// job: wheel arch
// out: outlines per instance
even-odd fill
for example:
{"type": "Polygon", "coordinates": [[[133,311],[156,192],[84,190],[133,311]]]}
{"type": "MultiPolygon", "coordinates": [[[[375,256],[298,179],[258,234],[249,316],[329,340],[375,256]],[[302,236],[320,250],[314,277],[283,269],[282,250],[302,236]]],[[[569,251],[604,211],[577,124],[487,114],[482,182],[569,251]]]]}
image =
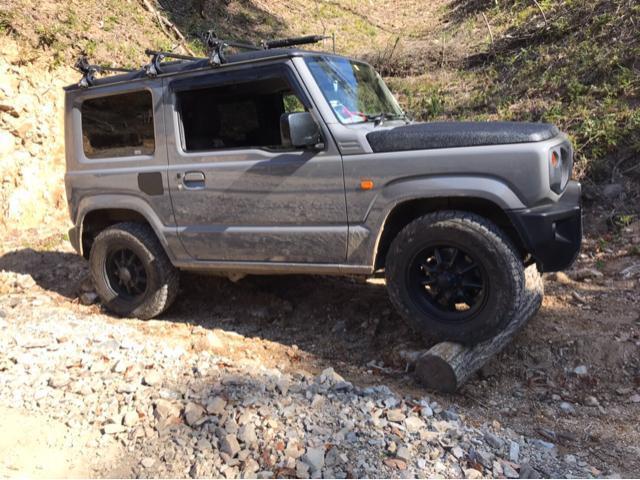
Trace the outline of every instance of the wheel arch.
{"type": "Polygon", "coordinates": [[[374,269],[378,270],[384,267],[388,251],[392,241],[403,228],[414,220],[424,215],[443,210],[457,210],[477,214],[489,220],[501,228],[514,245],[523,259],[527,253],[526,248],[516,228],[503,208],[493,201],[479,197],[425,197],[407,200],[395,205],[384,221],[374,254],[374,269]]]}
{"type": "Polygon", "coordinates": [[[93,241],[100,232],[112,225],[123,222],[134,222],[148,225],[152,229],[169,258],[172,258],[171,251],[167,243],[165,232],[167,230],[148,204],[144,203],[123,201],[122,199],[110,196],[92,197],[79,208],[78,219],[76,223],[79,229],[79,252],[85,259],[89,257],[93,241]]]}

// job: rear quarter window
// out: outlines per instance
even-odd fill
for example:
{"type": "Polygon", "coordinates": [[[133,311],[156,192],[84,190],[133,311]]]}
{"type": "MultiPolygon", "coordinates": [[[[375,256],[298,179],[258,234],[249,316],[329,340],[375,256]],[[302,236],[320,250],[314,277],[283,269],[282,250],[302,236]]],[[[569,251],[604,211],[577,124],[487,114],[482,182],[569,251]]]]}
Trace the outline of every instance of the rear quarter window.
{"type": "Polygon", "coordinates": [[[81,109],[83,144],[84,153],[89,159],[145,155],[153,155],[155,148],[152,94],[148,90],[140,91],[85,100],[82,104],[81,109]]]}

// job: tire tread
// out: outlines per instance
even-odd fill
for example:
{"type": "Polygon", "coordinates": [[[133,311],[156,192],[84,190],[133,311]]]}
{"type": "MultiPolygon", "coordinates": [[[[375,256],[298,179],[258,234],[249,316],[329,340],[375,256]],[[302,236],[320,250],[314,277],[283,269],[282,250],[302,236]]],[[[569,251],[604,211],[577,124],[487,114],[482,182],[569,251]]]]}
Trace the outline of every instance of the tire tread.
{"type": "Polygon", "coordinates": [[[523,264],[514,245],[505,233],[495,224],[482,216],[469,212],[454,210],[443,210],[422,216],[414,220],[404,227],[393,240],[388,251],[385,269],[387,278],[387,288],[391,301],[404,319],[421,335],[432,340],[434,335],[444,340],[449,340],[471,345],[490,338],[505,328],[518,310],[524,297],[525,279],[523,264]],[[417,235],[420,230],[428,227],[449,226],[455,223],[458,228],[477,232],[489,240],[490,244],[497,254],[506,260],[509,278],[513,279],[515,300],[511,305],[510,310],[503,315],[501,320],[495,325],[490,325],[484,328],[470,332],[455,332],[451,329],[446,334],[443,330],[437,331],[424,331],[411,308],[406,305],[402,298],[401,286],[390,278],[390,272],[398,271],[397,261],[407,240],[417,235]]]}
{"type": "MultiPolygon", "coordinates": [[[[179,290],[179,272],[172,264],[155,233],[148,225],[132,222],[123,222],[112,225],[101,232],[95,239],[93,251],[97,242],[108,242],[111,237],[115,236],[119,237],[123,235],[140,243],[153,257],[160,281],[160,285],[158,289],[150,294],[142,303],[129,312],[118,311],[114,312],[123,316],[134,317],[142,319],[150,319],[162,313],[174,302],[179,290]]],[[[96,274],[94,270],[101,267],[96,264],[93,254],[90,258],[92,272],[95,283],[96,274]]],[[[104,303],[108,303],[102,295],[98,292],[104,303]]]]}

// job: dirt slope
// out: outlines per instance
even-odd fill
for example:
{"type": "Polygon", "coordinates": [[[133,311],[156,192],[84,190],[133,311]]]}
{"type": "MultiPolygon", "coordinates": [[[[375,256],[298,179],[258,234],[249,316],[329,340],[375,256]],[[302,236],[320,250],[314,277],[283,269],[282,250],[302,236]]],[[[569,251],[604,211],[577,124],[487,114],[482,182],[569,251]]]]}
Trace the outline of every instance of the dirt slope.
{"type": "MultiPolygon", "coordinates": [[[[212,28],[221,36],[258,41],[276,37],[315,33],[336,34],[336,51],[366,58],[380,69],[403,104],[418,119],[493,119],[552,121],[569,133],[576,145],[576,175],[588,185],[588,199],[614,201],[613,222],[638,214],[640,174],[637,160],[640,149],[640,84],[638,77],[640,46],[636,33],[640,18],[639,6],[632,0],[547,1],[538,3],[513,0],[497,3],[462,0],[419,2],[412,0],[314,0],[160,0],[152,4],[188,38],[184,45],[142,0],[68,1],[7,0],[0,7],[0,157],[2,211],[0,225],[33,227],[53,216],[52,225],[61,223],[64,201],[60,188],[63,165],[61,85],[77,80],[70,68],[82,53],[100,64],[138,67],[146,62],[145,47],[183,51],[185,47],[203,53],[199,35],[212,28]],[[615,183],[605,196],[595,184],[615,183]]],[[[317,47],[331,50],[331,39],[317,47]]]]}
{"type": "MultiPolygon", "coordinates": [[[[330,366],[359,388],[385,383],[408,404],[426,397],[462,416],[467,424],[481,430],[490,428],[522,443],[551,451],[553,456],[530,460],[538,476],[573,475],[584,477],[618,474],[635,477],[640,472],[637,425],[640,420],[640,258],[636,250],[640,242],[640,224],[635,224],[615,238],[586,241],[584,254],[569,275],[546,276],[546,297],[540,312],[506,350],[495,358],[456,395],[442,395],[424,391],[406,370],[400,352],[422,347],[391,307],[382,284],[349,279],[314,277],[249,277],[235,284],[221,278],[184,275],[181,294],[173,307],[156,321],[120,320],[101,311],[99,307],[78,304],[79,281],[87,274],[86,263],[72,252],[67,243],[26,248],[6,246],[0,262],[0,315],[12,324],[12,333],[0,338],[12,352],[20,337],[36,338],[30,329],[51,330],[51,318],[59,319],[58,335],[66,352],[73,345],[82,345],[99,333],[131,329],[138,343],[154,352],[170,352],[178,347],[193,355],[209,353],[226,357],[228,365],[255,365],[292,375],[303,371],[313,375],[330,366]]],[[[48,413],[49,403],[34,404],[30,396],[53,371],[23,379],[14,371],[25,362],[16,357],[17,365],[0,361],[6,380],[23,386],[10,389],[19,409],[21,397],[34,412],[48,413]]],[[[71,392],[63,400],[75,417],[92,418],[93,410],[76,407],[71,392]]],[[[416,453],[409,462],[411,471],[427,476],[433,471],[417,462],[422,454],[416,453]]],[[[135,450],[126,465],[133,468],[155,449],[150,444],[148,451],[135,450]]],[[[179,456],[162,464],[175,476],[188,457],[179,456]]],[[[362,458],[372,458],[386,451],[373,443],[363,448],[362,458]]],[[[474,464],[469,459],[453,460],[446,455],[442,458],[465,469],[474,464]]],[[[177,390],[187,398],[198,378],[177,390]]],[[[56,346],[46,346],[52,356],[63,354],[56,346]]],[[[180,378],[193,373],[181,373],[172,366],[168,371],[180,378]]],[[[99,438],[100,421],[88,433],[99,438]]],[[[78,435],[78,425],[72,422],[70,436],[78,435]]],[[[117,352],[105,354],[116,363],[117,352]]],[[[92,475],[105,475],[100,467],[92,475]]],[[[489,469],[484,475],[497,475],[489,469]]]]}

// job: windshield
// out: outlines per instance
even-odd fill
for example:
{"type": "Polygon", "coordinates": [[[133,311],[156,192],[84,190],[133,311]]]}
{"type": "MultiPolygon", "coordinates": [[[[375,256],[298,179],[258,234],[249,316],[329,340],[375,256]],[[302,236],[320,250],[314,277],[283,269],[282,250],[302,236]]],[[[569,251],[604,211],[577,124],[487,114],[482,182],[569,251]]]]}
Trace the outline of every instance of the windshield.
{"type": "Polygon", "coordinates": [[[346,124],[360,123],[369,121],[398,118],[403,118],[404,114],[379,75],[369,65],[344,58],[328,57],[306,57],[306,62],[315,80],[341,123],[346,124]]]}

